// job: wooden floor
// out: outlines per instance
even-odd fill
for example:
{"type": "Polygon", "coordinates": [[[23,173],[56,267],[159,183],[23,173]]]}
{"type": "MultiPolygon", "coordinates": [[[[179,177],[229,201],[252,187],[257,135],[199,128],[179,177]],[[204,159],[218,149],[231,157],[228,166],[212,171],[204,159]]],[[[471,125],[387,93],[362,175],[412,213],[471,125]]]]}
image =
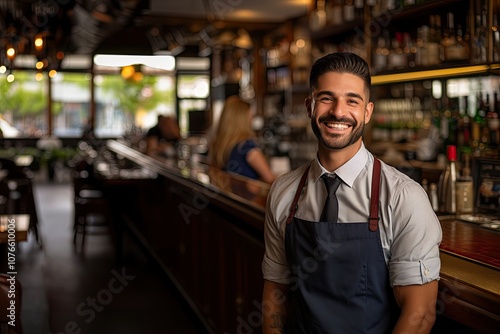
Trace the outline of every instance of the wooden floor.
{"type": "Polygon", "coordinates": [[[29,240],[19,245],[19,251],[17,257],[18,278],[22,285],[23,300],[21,318],[25,334],[86,333],[96,334],[105,333],[184,333],[188,334],[205,333],[201,328],[187,307],[178,296],[161,270],[141,250],[126,234],[125,239],[124,265],[117,267],[109,235],[89,236],[84,254],[75,252],[72,240],[72,189],[70,183],[57,183],[35,182],[34,188],[40,224],[39,228],[42,238],[43,248],[36,244],[33,234],[29,234],[29,240]]]}

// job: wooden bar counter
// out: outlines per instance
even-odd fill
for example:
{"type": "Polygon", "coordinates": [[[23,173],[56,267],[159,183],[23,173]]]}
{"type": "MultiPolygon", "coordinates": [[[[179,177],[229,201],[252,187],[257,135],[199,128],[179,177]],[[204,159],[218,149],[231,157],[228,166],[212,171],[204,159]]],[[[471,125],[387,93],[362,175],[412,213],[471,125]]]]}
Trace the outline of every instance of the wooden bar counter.
{"type": "MultiPolygon", "coordinates": [[[[158,176],[142,183],[128,182],[132,190],[116,192],[114,200],[120,207],[121,224],[131,231],[167,274],[207,330],[212,333],[261,333],[261,299],[263,283],[261,265],[264,250],[263,229],[266,196],[269,190],[269,185],[210,168],[203,164],[191,164],[187,161],[147,156],[118,141],[108,141],[107,148],[121,158],[145,169],[158,176]]],[[[484,229],[472,224],[446,217],[441,221],[443,229],[443,241],[441,249],[442,268],[437,309],[438,318],[445,318],[463,329],[462,333],[500,333],[500,261],[499,250],[500,232],[484,229]]],[[[118,183],[108,176],[108,185],[118,183]]]]}

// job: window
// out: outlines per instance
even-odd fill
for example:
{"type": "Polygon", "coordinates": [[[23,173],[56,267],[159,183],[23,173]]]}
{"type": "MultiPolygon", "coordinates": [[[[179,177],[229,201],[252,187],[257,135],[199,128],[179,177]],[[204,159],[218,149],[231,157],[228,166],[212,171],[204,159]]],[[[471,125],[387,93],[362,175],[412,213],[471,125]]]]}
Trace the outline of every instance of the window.
{"type": "Polygon", "coordinates": [[[45,118],[48,106],[47,97],[47,77],[40,75],[38,77],[36,72],[28,71],[11,71],[13,72],[0,71],[0,124],[2,131],[4,137],[40,137],[47,129],[45,118]]]}
{"type": "Polygon", "coordinates": [[[91,83],[91,75],[87,73],[65,73],[59,72],[52,80],[52,106],[53,128],[53,134],[59,137],[80,137],[84,128],[90,119],[91,83]]]}

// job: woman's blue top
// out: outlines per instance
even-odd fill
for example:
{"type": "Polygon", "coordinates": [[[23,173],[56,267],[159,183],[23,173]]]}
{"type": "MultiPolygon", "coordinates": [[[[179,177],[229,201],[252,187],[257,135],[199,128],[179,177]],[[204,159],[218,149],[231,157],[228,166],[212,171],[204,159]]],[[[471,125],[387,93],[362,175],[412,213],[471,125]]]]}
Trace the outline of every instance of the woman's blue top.
{"type": "Polygon", "coordinates": [[[250,139],[236,145],[232,150],[228,161],[226,164],[226,171],[235,173],[254,179],[259,179],[258,173],[248,164],[247,160],[247,156],[248,152],[258,146],[254,140],[250,139]]]}

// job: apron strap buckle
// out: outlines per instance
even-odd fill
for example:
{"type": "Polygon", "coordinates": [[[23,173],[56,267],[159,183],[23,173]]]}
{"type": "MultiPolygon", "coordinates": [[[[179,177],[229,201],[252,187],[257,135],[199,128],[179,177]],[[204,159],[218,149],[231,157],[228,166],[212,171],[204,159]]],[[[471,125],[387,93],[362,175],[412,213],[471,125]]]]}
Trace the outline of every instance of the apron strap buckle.
{"type": "Polygon", "coordinates": [[[378,227],[378,223],[380,218],[378,217],[370,217],[369,220],[369,230],[373,232],[377,231],[378,227]]]}

